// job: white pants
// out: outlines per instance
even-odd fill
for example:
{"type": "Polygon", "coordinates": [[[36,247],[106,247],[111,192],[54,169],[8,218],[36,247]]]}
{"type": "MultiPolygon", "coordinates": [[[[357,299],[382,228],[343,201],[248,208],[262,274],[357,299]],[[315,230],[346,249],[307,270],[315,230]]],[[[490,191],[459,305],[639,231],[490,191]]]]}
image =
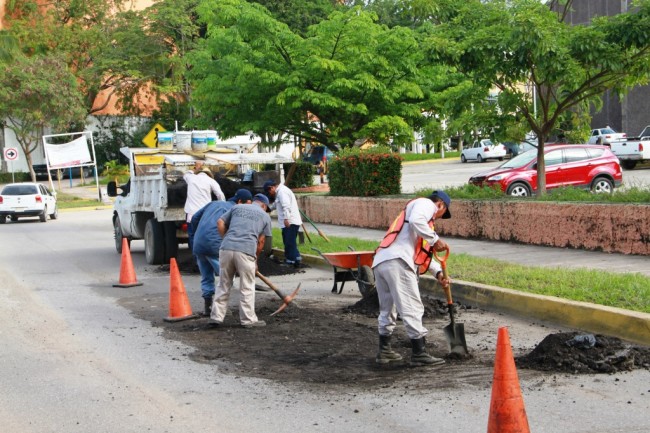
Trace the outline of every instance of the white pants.
{"type": "Polygon", "coordinates": [[[240,323],[243,325],[253,323],[258,321],[255,311],[255,280],[256,258],[247,254],[241,252],[228,250],[220,250],[220,267],[219,283],[216,289],[213,304],[211,311],[211,319],[221,323],[224,319],[226,314],[230,292],[232,288],[236,271],[239,275],[240,283],[240,296],[239,311],[240,323]]]}
{"type": "Polygon", "coordinates": [[[378,331],[380,335],[391,335],[396,327],[397,312],[400,316],[410,339],[418,339],[427,335],[428,331],[422,324],[424,309],[420,296],[417,276],[402,259],[393,259],[381,263],[373,269],[380,307],[380,311],[378,319],[378,331]]]}

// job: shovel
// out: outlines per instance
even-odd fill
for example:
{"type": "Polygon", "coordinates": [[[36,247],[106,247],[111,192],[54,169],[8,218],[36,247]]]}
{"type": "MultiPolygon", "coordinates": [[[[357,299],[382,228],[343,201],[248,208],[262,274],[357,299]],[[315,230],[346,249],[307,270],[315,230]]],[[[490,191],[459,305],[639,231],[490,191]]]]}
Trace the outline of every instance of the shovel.
{"type": "MultiPolygon", "coordinates": [[[[453,309],[453,302],[451,292],[450,284],[446,284],[443,288],[447,299],[449,315],[450,315],[450,324],[443,329],[445,337],[450,346],[451,352],[460,355],[467,355],[468,353],[463,323],[456,323],[454,318],[453,309]]],[[[450,251],[447,247],[445,256],[439,256],[435,250],[434,252],[434,256],[441,266],[444,278],[447,279],[448,277],[446,262],[450,252],[450,251]]]]}

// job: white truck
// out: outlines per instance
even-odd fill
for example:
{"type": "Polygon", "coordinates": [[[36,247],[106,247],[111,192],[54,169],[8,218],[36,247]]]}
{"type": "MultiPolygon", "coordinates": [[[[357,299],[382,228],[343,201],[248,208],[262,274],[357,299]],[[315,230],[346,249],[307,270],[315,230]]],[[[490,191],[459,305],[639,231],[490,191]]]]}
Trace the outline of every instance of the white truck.
{"type": "Polygon", "coordinates": [[[110,182],[107,186],[107,195],[115,198],[113,209],[113,222],[116,251],[121,254],[122,250],[122,238],[126,238],[129,245],[132,240],[144,239],[146,263],[151,264],[159,264],[168,263],[170,258],[177,257],[179,245],[188,242],[187,228],[184,207],[187,194],[187,185],[183,179],[184,174],[195,167],[197,161],[203,161],[204,165],[214,171],[224,171],[237,176],[252,166],[276,163],[276,170],[266,171],[254,171],[249,182],[232,181],[224,176],[214,176],[227,198],[232,197],[237,188],[245,187],[255,192],[261,192],[261,187],[265,181],[272,178],[278,182],[282,180],[281,164],[294,160],[277,154],[259,153],[250,154],[211,152],[204,153],[196,152],[169,151],[149,148],[122,148],[120,152],[128,158],[130,178],[126,184],[118,186],[116,182],[110,182]]]}
{"type": "Polygon", "coordinates": [[[611,150],[618,158],[622,167],[629,170],[634,169],[637,164],[643,162],[650,161],[650,126],[646,126],[639,136],[635,137],[629,137],[625,140],[612,142],[610,145],[611,150]]]}

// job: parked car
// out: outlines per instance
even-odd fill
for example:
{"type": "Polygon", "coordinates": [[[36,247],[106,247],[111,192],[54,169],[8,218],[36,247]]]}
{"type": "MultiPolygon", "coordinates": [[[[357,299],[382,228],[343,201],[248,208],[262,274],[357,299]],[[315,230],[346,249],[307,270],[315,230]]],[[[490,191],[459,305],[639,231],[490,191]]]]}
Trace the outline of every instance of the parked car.
{"type": "Polygon", "coordinates": [[[489,159],[497,159],[501,162],[507,154],[505,146],[502,144],[494,144],[490,139],[483,139],[474,142],[472,146],[461,151],[461,162],[464,163],[470,160],[476,160],[480,163],[489,159]]]}
{"type": "MultiPolygon", "coordinates": [[[[621,168],[617,157],[605,146],[599,147],[583,144],[581,145],[546,145],[544,149],[545,157],[546,185],[547,189],[569,186],[585,188],[597,193],[611,193],[615,187],[621,186],[623,181],[621,168]]],[[[491,170],[474,175],[469,180],[470,185],[487,186],[499,185],[502,191],[511,196],[529,196],[537,192],[537,148],[519,155],[491,170]]]]}
{"type": "Polygon", "coordinates": [[[39,183],[15,183],[6,185],[0,193],[0,224],[4,224],[9,217],[15,223],[19,218],[30,217],[38,217],[41,222],[46,222],[48,214],[51,220],[58,218],[58,211],[55,193],[50,191],[47,187],[39,183]]]}
{"type": "Polygon", "coordinates": [[[532,149],[536,149],[537,147],[536,145],[526,141],[520,142],[504,142],[503,144],[506,149],[507,155],[512,158],[513,157],[532,149]]]}
{"type": "MultiPolygon", "coordinates": [[[[61,179],[71,178],[70,177],[71,174],[73,178],[79,178],[83,172],[83,177],[87,179],[93,177],[93,167],[89,166],[85,167],[76,167],[57,169],[50,169],[52,179],[57,179],[57,171],[60,170],[61,174],[61,179]]],[[[37,179],[47,179],[47,168],[46,164],[35,164],[33,166],[35,173],[37,179]]]]}
{"type": "Polygon", "coordinates": [[[312,146],[308,154],[303,157],[303,161],[309,162],[317,166],[322,160],[324,155],[328,161],[336,156],[332,150],[325,146],[312,146]]]}
{"type": "Polygon", "coordinates": [[[627,137],[626,133],[619,133],[610,127],[601,128],[593,129],[590,137],[587,144],[592,144],[605,145],[609,146],[613,142],[621,141],[625,141],[627,137]]]}

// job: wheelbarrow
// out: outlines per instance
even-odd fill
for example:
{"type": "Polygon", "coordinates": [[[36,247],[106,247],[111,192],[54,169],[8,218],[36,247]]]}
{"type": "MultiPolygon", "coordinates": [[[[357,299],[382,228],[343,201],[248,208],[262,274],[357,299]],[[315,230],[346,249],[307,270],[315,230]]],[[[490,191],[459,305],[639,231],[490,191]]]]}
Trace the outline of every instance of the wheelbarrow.
{"type": "Polygon", "coordinates": [[[356,251],[349,246],[350,251],[344,252],[323,253],[316,248],[312,247],[327,263],[333,267],[334,275],[334,281],[332,291],[330,292],[340,294],[344,287],[346,281],[356,281],[360,292],[364,298],[375,292],[375,284],[374,275],[371,267],[375,251],[356,251]],[[341,283],[339,288],[338,283],[341,283]]]}

